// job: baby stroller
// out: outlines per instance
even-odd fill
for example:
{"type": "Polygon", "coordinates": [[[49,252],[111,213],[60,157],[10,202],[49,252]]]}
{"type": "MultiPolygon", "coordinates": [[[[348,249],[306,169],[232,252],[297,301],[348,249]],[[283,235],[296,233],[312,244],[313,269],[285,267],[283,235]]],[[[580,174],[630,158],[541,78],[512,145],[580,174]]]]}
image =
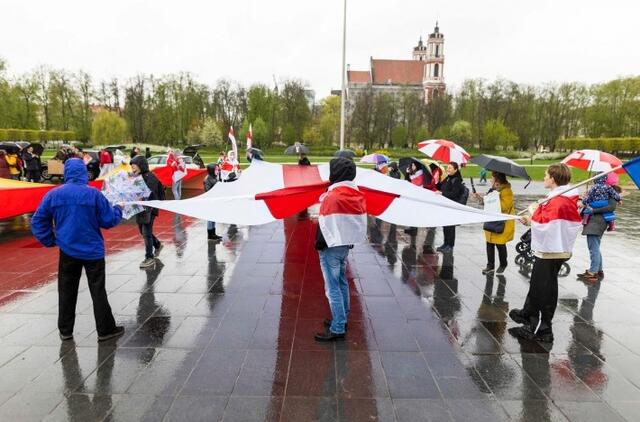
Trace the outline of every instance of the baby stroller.
{"type": "MultiPolygon", "coordinates": [[[[533,268],[535,257],[531,248],[531,229],[529,229],[520,237],[520,241],[516,245],[517,256],[515,258],[515,262],[520,268],[520,273],[526,276],[529,276],[533,268]]],[[[570,267],[568,263],[564,261],[558,274],[559,277],[566,277],[570,272],[570,267]]]]}

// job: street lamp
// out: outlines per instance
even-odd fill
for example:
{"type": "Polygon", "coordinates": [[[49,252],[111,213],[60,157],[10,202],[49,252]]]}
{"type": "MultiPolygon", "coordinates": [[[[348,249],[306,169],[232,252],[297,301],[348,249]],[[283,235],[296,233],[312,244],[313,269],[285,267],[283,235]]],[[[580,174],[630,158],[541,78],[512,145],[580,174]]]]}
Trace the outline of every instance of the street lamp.
{"type": "Polygon", "coordinates": [[[344,0],[343,21],[343,37],[342,60],[342,64],[341,68],[342,76],[341,99],[340,131],[340,150],[344,150],[345,124],[345,108],[346,86],[346,71],[345,67],[346,55],[346,20],[347,0],[344,0]]]}

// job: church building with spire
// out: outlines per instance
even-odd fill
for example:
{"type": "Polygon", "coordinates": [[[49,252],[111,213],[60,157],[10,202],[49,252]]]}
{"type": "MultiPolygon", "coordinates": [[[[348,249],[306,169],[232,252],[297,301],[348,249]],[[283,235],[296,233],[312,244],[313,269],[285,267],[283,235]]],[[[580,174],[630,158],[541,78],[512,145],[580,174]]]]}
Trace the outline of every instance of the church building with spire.
{"type": "Polygon", "coordinates": [[[434,30],[428,37],[425,44],[420,36],[417,46],[413,48],[411,60],[378,59],[370,58],[370,69],[362,71],[347,69],[347,95],[352,98],[360,91],[370,88],[375,92],[385,92],[396,93],[407,89],[419,92],[425,103],[429,103],[435,97],[444,93],[446,88],[444,77],[444,36],[440,31],[437,21],[434,30]]]}

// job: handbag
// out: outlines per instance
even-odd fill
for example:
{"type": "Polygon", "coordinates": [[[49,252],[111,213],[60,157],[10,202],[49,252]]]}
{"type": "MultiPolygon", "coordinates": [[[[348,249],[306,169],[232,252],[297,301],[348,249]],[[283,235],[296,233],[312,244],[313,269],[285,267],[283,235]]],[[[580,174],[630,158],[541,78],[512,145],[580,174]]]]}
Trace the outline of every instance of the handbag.
{"type": "Polygon", "coordinates": [[[490,222],[485,222],[483,225],[483,230],[493,233],[499,234],[503,233],[505,229],[506,221],[492,221],[490,222]]]}

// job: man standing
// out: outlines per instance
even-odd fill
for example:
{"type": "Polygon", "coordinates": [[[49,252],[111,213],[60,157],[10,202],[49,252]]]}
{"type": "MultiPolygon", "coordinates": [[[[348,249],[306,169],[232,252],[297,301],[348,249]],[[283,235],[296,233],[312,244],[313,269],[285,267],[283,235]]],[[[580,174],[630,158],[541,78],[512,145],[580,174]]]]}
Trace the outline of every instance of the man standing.
{"type": "Polygon", "coordinates": [[[105,246],[100,228],[108,229],[119,224],[123,216],[120,207],[110,205],[106,198],[96,189],[87,185],[88,181],[87,169],[82,160],[74,158],[66,161],[64,168],[64,185],[47,193],[32,218],[32,233],[46,247],[58,246],[60,250],[58,277],[59,306],[58,325],[61,340],[72,340],[75,320],[75,311],[82,268],[86,271],[92,302],[99,342],[123,335],[124,327],[116,325],[108,300],[105,288],[105,246]]]}
{"type": "Polygon", "coordinates": [[[521,221],[526,224],[531,222],[531,247],[534,252],[535,260],[532,271],[529,290],[523,308],[510,310],[509,317],[523,326],[510,328],[509,332],[517,338],[553,342],[552,321],[557,306],[558,292],[558,274],[563,263],[571,257],[574,243],[578,234],[582,227],[580,215],[577,210],[578,191],[574,190],[566,192],[571,176],[570,169],[564,164],[551,164],[546,171],[544,178],[544,187],[551,190],[548,201],[531,210],[531,217],[523,217],[521,221]]]}
{"type": "Polygon", "coordinates": [[[319,252],[321,268],[325,282],[325,291],[331,310],[332,320],[325,320],[325,332],[316,334],[315,339],[322,342],[344,340],[349,309],[349,289],[346,277],[346,262],[349,250],[354,244],[364,242],[366,238],[366,204],[364,196],[353,181],[356,175],[356,167],[353,161],[345,158],[333,158],[330,163],[329,190],[321,199],[319,222],[316,237],[316,248],[319,252]]]}

